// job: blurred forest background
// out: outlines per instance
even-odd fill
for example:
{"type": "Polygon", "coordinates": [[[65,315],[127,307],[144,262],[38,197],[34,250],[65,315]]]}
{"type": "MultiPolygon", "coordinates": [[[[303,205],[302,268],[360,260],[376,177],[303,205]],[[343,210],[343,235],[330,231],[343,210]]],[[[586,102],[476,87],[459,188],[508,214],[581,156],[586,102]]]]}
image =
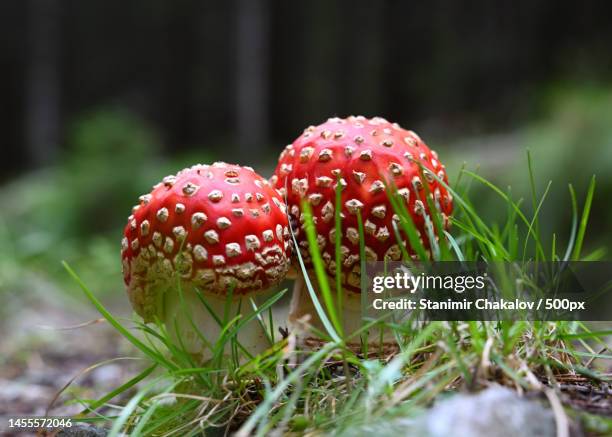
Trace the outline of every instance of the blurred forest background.
{"type": "MultiPolygon", "coordinates": [[[[39,325],[66,326],[96,317],[59,264],[65,259],[119,314],[130,315],[120,275],[119,244],[122,229],[133,202],[164,176],[192,163],[219,160],[251,165],[269,177],[279,150],[308,126],[336,115],[379,115],[418,132],[446,164],[453,181],[463,162],[505,188],[510,184],[516,197],[528,196],[525,148],[532,150],[540,194],[550,179],[554,184],[543,210],[542,233],[559,235],[559,248],[566,242],[571,219],[567,183],[572,181],[581,197],[592,174],[597,174],[598,182],[586,252],[612,246],[612,50],[612,3],[545,0],[504,2],[435,0],[427,2],[375,1],[319,1],[295,2],[235,0],[225,2],[145,0],[122,1],[29,0],[0,2],[0,49],[3,61],[0,73],[0,122],[3,134],[0,167],[0,316],[0,385],[12,381],[12,396],[0,396],[0,413],[5,402],[29,405],[22,397],[46,389],[99,358],[110,358],[116,351],[117,341],[84,342],[82,335],[95,328],[65,331],[41,330],[39,325]],[[45,374],[57,359],[60,375],[45,374]]],[[[494,221],[498,204],[490,193],[483,190],[481,212],[494,221]]]]}

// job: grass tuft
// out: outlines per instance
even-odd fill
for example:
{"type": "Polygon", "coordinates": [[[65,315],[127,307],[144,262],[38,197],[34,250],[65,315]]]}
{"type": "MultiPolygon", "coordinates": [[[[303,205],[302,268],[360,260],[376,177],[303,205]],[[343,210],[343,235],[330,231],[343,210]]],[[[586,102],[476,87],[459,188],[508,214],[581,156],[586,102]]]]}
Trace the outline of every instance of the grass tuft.
{"type": "MultiPolygon", "coordinates": [[[[237,334],[255,318],[266,328],[270,340],[275,337],[271,309],[286,291],[279,291],[261,305],[244,301],[255,309],[253,316],[243,317],[228,310],[215,315],[203,294],[197,294],[200,303],[210,311],[222,330],[218,339],[199,334],[213,352],[213,360],[200,364],[187,353],[180,337],[175,342],[168,334],[169,326],[134,323],[135,331],[114,317],[65,262],[66,270],[105,319],[150,361],[140,374],[98,399],[84,402],[83,419],[104,422],[112,419],[111,435],[195,435],[217,428],[242,436],[293,433],[350,433],[351,427],[370,422],[419,415],[436,397],[457,390],[477,390],[494,382],[518,389],[560,394],[570,380],[591,388],[612,382],[611,374],[602,363],[609,365],[612,355],[606,340],[612,336],[610,329],[593,329],[582,322],[425,322],[414,319],[400,325],[392,320],[363,320],[364,326],[354,336],[363,346],[358,352],[345,346],[349,339],[342,330],[342,294],[332,292],[331,282],[341,292],[341,279],[338,274],[328,277],[318,246],[309,203],[303,203],[304,224],[317,285],[305,274],[303,280],[326,332],[321,334],[326,341],[317,349],[300,348],[293,333],[260,356],[250,357],[237,341],[237,334]],[[372,354],[367,345],[376,325],[392,330],[399,345],[397,350],[372,354]],[[135,391],[128,403],[118,411],[109,401],[128,390],[135,391]],[[231,358],[223,355],[227,345],[231,345],[231,358]]],[[[397,240],[408,240],[412,252],[402,251],[405,260],[470,261],[556,260],[561,239],[556,235],[546,238],[540,218],[551,184],[538,195],[532,159],[528,153],[528,168],[531,187],[531,214],[525,210],[522,201],[513,199],[512,189],[503,190],[476,173],[462,168],[452,188],[434,176],[454,197],[453,231],[445,231],[439,207],[427,194],[426,235],[420,236],[402,197],[391,184],[386,187],[389,200],[399,219],[392,232],[397,240]],[[477,203],[470,199],[470,184],[479,183],[493,191],[507,214],[502,224],[490,223],[478,213],[477,203]],[[429,254],[420,237],[428,239],[429,254]],[[545,249],[544,242],[551,240],[551,247],[545,249]]],[[[576,195],[570,185],[573,219],[564,260],[599,259],[606,253],[598,248],[581,257],[596,184],[592,178],[579,219],[576,195]]],[[[601,433],[612,432],[611,421],[584,414],[584,423],[601,433]]],[[[365,262],[364,226],[361,214],[357,214],[362,270],[365,262]]],[[[340,188],[338,183],[334,223],[340,229],[340,188]]],[[[340,232],[335,232],[336,264],[340,265],[340,232]]],[[[299,266],[306,271],[303,257],[296,249],[299,266]]],[[[176,292],[182,293],[179,282],[176,292]]]]}

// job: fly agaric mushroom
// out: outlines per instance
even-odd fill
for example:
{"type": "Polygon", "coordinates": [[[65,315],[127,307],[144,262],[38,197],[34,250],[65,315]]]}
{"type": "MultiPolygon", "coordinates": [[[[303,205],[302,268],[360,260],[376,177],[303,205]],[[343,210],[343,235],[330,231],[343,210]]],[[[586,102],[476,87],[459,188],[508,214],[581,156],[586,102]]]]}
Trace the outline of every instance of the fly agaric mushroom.
{"type": "MultiPolygon", "coordinates": [[[[318,244],[328,275],[334,278],[337,267],[341,268],[341,281],[345,291],[343,320],[345,332],[352,333],[361,325],[360,282],[360,251],[357,213],[362,217],[365,235],[365,255],[368,261],[401,260],[400,244],[406,245],[405,241],[396,241],[393,221],[400,221],[387,196],[384,183],[392,183],[405,200],[405,205],[426,248],[430,245],[425,232],[425,217],[428,213],[425,184],[444,220],[444,226],[448,228],[448,218],[452,211],[452,196],[433,176],[447,182],[445,167],[439,162],[436,152],[429,149],[417,134],[379,117],[368,119],[362,116],[351,116],[346,119],[332,118],[318,126],[311,126],[281,153],[276,171],[270,181],[285,195],[291,218],[294,222],[301,222],[302,229],[294,229],[298,246],[308,271],[312,266],[303,225],[301,202],[305,200],[311,205],[318,244]],[[335,229],[336,184],[341,185],[341,230],[335,229]],[[341,266],[335,266],[335,233],[341,231],[341,266]]],[[[298,278],[295,285],[289,320],[290,324],[309,313],[316,328],[323,329],[309,296],[303,289],[303,282],[298,278]]],[[[410,247],[405,248],[412,254],[410,247]]]]}
{"type": "MultiPolygon", "coordinates": [[[[233,289],[230,318],[235,318],[240,299],[248,295],[268,289],[283,280],[290,265],[289,256],[290,251],[288,221],[283,200],[277,191],[251,168],[218,162],[212,165],[197,165],[183,170],[174,176],[168,176],[155,186],[150,194],[143,195],[128,220],[122,243],[123,274],[130,300],[136,312],[148,323],[158,317],[172,335],[179,336],[188,351],[206,358],[210,356],[192,327],[190,317],[201,334],[214,346],[222,328],[198,298],[196,289],[201,291],[205,300],[219,318],[223,319],[228,292],[233,289]],[[176,287],[180,277],[185,306],[181,304],[180,294],[176,287]],[[189,318],[184,312],[186,307],[190,310],[189,318]]],[[[270,346],[256,319],[238,333],[238,341],[252,354],[258,353],[270,346]]],[[[239,305],[243,317],[253,311],[251,303],[246,299],[239,305]]]]}

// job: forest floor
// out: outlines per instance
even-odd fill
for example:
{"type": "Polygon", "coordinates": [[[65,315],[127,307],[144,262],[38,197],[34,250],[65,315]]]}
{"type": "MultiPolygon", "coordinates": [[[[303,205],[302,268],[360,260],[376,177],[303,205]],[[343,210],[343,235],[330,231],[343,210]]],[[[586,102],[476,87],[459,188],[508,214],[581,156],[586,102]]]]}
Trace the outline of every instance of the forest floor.
{"type": "MultiPolygon", "coordinates": [[[[0,323],[0,404],[1,436],[8,417],[21,416],[70,416],[78,413],[84,408],[73,399],[92,399],[101,397],[133,376],[142,365],[140,360],[114,360],[118,357],[139,357],[117,331],[101,320],[93,308],[82,301],[71,299],[64,292],[42,281],[35,281],[27,297],[5,295],[2,321],[0,323]]],[[[125,308],[127,301],[122,293],[108,303],[119,314],[129,315],[125,308]]],[[[122,405],[130,395],[129,391],[112,401],[122,405]]]]}
{"type": "MultiPolygon", "coordinates": [[[[0,417],[4,426],[9,416],[68,416],[78,414],[84,408],[73,399],[92,399],[99,398],[135,375],[147,363],[136,360],[114,360],[118,357],[135,357],[139,356],[117,331],[100,319],[96,311],[86,303],[68,298],[64,292],[46,284],[38,283],[30,295],[4,304],[9,305],[1,324],[2,336],[0,343],[0,417]]],[[[587,378],[577,375],[569,375],[561,381],[561,402],[575,410],[608,417],[612,416],[612,385],[603,382],[598,386],[587,378]]],[[[125,296],[121,294],[110,298],[109,307],[115,314],[130,317],[125,296]]],[[[136,389],[126,391],[112,401],[113,405],[124,405],[136,389]]],[[[23,436],[30,434],[9,433],[3,434],[0,426],[0,435],[23,436]]]]}

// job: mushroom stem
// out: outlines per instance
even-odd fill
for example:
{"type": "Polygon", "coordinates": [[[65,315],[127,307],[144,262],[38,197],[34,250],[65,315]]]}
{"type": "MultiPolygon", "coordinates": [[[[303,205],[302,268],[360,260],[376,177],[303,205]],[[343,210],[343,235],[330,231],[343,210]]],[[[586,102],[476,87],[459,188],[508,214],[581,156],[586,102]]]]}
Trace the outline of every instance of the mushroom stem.
{"type": "MultiPolygon", "coordinates": [[[[213,352],[218,346],[223,327],[212,315],[211,310],[223,324],[224,315],[227,310],[226,324],[234,319],[239,312],[243,319],[250,316],[255,312],[248,296],[237,296],[228,302],[226,297],[202,292],[202,297],[206,302],[211,311],[203,304],[192,285],[182,290],[184,298],[182,302],[178,293],[174,292],[165,293],[163,321],[172,340],[177,346],[182,347],[188,352],[204,361],[213,357],[213,352]]],[[[259,320],[255,317],[239,329],[237,336],[237,340],[246,351],[253,356],[261,353],[270,348],[271,344],[259,320]]],[[[232,340],[225,343],[224,355],[230,355],[232,351],[232,340]]],[[[237,349],[240,355],[244,355],[243,349],[239,345],[237,349]]]]}
{"type": "MultiPolygon", "coordinates": [[[[300,274],[294,283],[293,292],[288,319],[288,324],[290,329],[298,332],[303,331],[304,316],[309,315],[307,323],[314,328],[324,332],[325,328],[319,316],[306,287],[305,279],[300,274]]],[[[361,304],[361,297],[359,293],[349,292],[344,292],[341,318],[344,332],[346,337],[350,336],[361,328],[363,323],[363,316],[361,304]]],[[[370,334],[368,344],[375,345],[379,343],[381,339],[378,328],[372,328],[370,334]]],[[[385,329],[382,340],[386,343],[394,340],[391,330],[385,329]]],[[[347,345],[354,347],[358,347],[361,340],[357,337],[352,337],[347,345]]],[[[311,283],[316,285],[316,279],[314,275],[310,275],[311,283]]],[[[306,338],[314,338],[313,334],[307,334],[306,338]]]]}
{"type": "Polygon", "coordinates": [[[306,313],[303,309],[301,303],[303,299],[302,296],[308,292],[305,289],[305,282],[302,275],[298,274],[294,281],[291,300],[290,304],[290,308],[288,316],[288,326],[293,329],[296,325],[298,320],[306,313]]]}

